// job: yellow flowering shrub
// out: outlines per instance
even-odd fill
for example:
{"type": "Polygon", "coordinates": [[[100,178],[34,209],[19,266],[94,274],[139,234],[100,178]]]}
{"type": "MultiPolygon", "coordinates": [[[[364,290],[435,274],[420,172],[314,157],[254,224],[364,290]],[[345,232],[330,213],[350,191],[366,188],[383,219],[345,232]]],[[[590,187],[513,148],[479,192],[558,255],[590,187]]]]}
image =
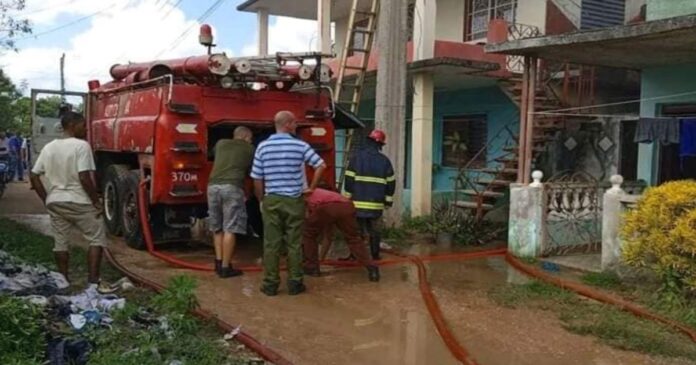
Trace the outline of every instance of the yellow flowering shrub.
{"type": "Polygon", "coordinates": [[[626,213],[621,231],[621,235],[623,242],[623,259],[628,265],[638,267],[647,267],[661,276],[669,287],[675,284],[681,289],[696,291],[696,181],[674,181],[647,190],[644,196],[638,204],[637,208],[626,213]]]}

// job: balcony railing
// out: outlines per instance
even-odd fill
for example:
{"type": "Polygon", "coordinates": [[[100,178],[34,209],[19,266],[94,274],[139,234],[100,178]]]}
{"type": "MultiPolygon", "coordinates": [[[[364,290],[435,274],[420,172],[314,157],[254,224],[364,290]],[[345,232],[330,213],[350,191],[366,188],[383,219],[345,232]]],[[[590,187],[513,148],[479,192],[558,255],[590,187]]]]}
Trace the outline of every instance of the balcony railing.
{"type": "MultiPolygon", "coordinates": [[[[515,40],[538,37],[542,35],[540,30],[538,27],[530,25],[515,23],[508,24],[508,40],[515,40]]],[[[508,56],[506,60],[506,66],[507,70],[513,73],[522,73],[524,69],[524,56],[508,56]]]]}

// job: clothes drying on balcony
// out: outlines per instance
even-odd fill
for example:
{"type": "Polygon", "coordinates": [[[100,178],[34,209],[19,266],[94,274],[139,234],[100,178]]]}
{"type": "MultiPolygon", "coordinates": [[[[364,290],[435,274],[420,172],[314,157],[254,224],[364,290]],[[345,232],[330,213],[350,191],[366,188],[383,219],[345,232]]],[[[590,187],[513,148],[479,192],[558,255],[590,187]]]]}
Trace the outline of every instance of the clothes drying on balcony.
{"type": "Polygon", "coordinates": [[[662,117],[658,118],[639,118],[634,141],[638,143],[647,143],[658,142],[664,145],[671,144],[680,144],[680,133],[679,119],[666,117],[662,117]]]}

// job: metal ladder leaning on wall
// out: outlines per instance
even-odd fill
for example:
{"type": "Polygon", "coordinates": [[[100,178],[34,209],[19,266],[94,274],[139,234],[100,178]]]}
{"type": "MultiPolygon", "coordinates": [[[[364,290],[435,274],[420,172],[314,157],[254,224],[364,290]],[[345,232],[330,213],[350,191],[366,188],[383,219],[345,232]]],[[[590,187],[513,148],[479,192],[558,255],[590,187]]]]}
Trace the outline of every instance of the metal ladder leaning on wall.
{"type": "MultiPolygon", "coordinates": [[[[334,96],[336,103],[357,115],[374,38],[379,10],[379,0],[352,0],[352,4],[348,21],[348,27],[343,49],[341,54],[337,80],[335,86],[334,96]],[[359,61],[357,65],[347,63],[352,54],[359,54],[359,61]],[[356,48],[354,41],[357,36],[363,36],[362,48],[356,48]],[[363,10],[360,4],[370,1],[369,10],[363,10]],[[346,82],[346,77],[355,77],[355,82],[346,82]],[[366,22],[366,25],[359,25],[358,22],[366,22]],[[344,90],[348,97],[344,98],[344,90]],[[348,75],[347,71],[354,71],[348,75]]],[[[346,130],[344,135],[343,152],[338,182],[338,191],[342,189],[353,139],[353,130],[346,130]]]]}

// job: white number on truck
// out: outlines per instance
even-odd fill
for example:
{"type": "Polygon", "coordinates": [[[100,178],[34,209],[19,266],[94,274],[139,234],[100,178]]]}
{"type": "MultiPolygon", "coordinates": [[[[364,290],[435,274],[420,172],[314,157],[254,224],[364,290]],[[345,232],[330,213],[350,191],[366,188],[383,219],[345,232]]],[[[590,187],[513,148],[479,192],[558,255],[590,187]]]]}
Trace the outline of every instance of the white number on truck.
{"type": "Polygon", "coordinates": [[[171,174],[173,183],[174,182],[194,182],[198,181],[198,177],[196,173],[184,172],[172,172],[171,174]]]}

